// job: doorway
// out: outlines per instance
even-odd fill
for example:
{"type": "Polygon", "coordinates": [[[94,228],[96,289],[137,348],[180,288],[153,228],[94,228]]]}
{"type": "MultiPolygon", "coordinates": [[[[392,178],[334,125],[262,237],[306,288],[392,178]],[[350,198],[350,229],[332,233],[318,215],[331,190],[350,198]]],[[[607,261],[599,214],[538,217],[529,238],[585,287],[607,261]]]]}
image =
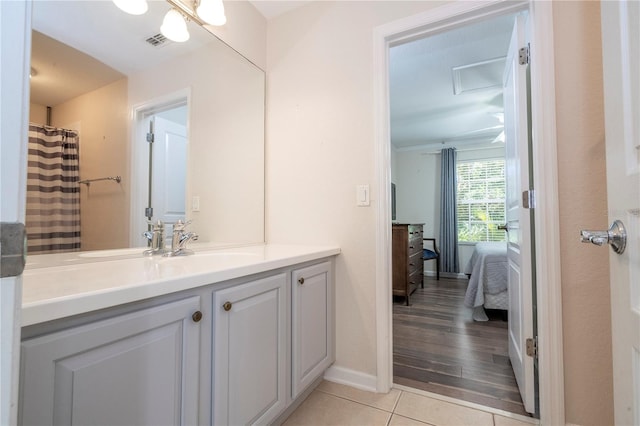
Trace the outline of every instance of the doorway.
{"type": "MultiPolygon", "coordinates": [[[[517,293],[519,287],[508,284],[509,278],[518,277],[516,273],[510,274],[507,250],[508,233],[504,230],[507,222],[507,191],[517,180],[512,175],[509,183],[505,178],[507,152],[514,153],[514,125],[504,126],[505,116],[514,118],[513,90],[503,83],[511,73],[516,41],[511,42],[517,22],[521,27],[526,20],[526,11],[493,17],[390,46],[389,67],[392,184],[397,188],[396,210],[399,223],[422,224],[425,238],[433,238],[441,249],[438,262],[425,262],[425,268],[431,267],[412,297],[395,303],[393,309],[394,383],[424,390],[520,414],[534,411],[535,403],[523,404],[518,384],[526,396],[522,377],[514,376],[514,368],[521,366],[519,357],[514,357],[514,367],[510,361],[510,336],[518,333],[517,307],[509,309],[510,291],[517,293]],[[441,224],[454,222],[456,238],[445,238],[441,224]],[[435,265],[445,266],[442,279],[438,280],[435,265]],[[455,175],[454,182],[447,184],[447,168],[455,175]],[[450,161],[441,164],[441,150],[445,150],[450,161]],[[505,129],[509,137],[509,150],[505,145],[505,129]],[[454,204],[443,209],[447,197],[454,204]],[[443,192],[443,188],[456,189],[452,194],[443,192]],[[463,273],[474,276],[469,280],[463,273]]],[[[394,252],[394,290],[396,285],[395,263],[400,261],[394,252]]],[[[527,155],[513,160],[528,162],[527,155]]],[[[527,129],[525,113],[522,128],[527,129]]],[[[520,271],[519,264],[511,270],[520,271]]]]}
{"type": "Polygon", "coordinates": [[[169,239],[172,231],[172,224],[180,220],[187,221],[187,201],[186,190],[188,147],[188,124],[189,110],[187,97],[179,96],[169,101],[157,102],[135,109],[134,127],[135,131],[134,143],[132,147],[132,158],[137,159],[132,165],[133,171],[132,175],[136,177],[132,185],[132,247],[141,247],[148,244],[143,234],[151,225],[159,220],[165,224],[165,238],[169,239]]]}
{"type": "Polygon", "coordinates": [[[550,5],[537,2],[506,3],[491,2],[480,4],[451,4],[439,7],[432,11],[393,22],[377,28],[374,34],[374,66],[376,70],[376,140],[377,187],[381,201],[378,207],[376,264],[378,358],[377,390],[384,393],[392,384],[391,309],[390,283],[391,279],[390,214],[391,154],[389,150],[388,83],[388,71],[389,47],[394,44],[488,18],[529,9],[532,24],[530,32],[533,56],[539,59],[531,64],[533,143],[533,159],[546,159],[533,164],[534,185],[539,191],[535,222],[536,250],[537,265],[534,271],[540,284],[536,291],[539,311],[538,336],[543,343],[538,348],[540,379],[540,416],[543,423],[560,423],[564,422],[562,367],[561,301],[558,283],[560,279],[558,242],[542,237],[558,231],[557,177],[553,165],[556,149],[553,47],[551,9],[550,5]]]}

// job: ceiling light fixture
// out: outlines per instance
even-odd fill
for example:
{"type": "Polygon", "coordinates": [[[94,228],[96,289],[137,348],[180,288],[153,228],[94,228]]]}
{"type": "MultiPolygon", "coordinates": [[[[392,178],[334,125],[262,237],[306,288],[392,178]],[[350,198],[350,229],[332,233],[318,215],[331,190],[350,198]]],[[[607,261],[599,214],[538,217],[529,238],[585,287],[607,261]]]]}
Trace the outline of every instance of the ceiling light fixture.
{"type": "MultiPolygon", "coordinates": [[[[191,20],[203,27],[206,24],[216,26],[220,26],[226,24],[226,18],[223,0],[193,0],[190,7],[185,0],[167,0],[173,8],[166,13],[160,28],[161,34],[171,41],[178,42],[184,42],[190,39],[186,21],[191,20]]],[[[145,13],[148,9],[147,0],[113,0],[114,4],[119,8],[127,13],[137,15],[145,13]]]]}
{"type": "Polygon", "coordinates": [[[148,8],[147,0],[113,0],[114,4],[120,9],[125,12],[129,14],[136,15],[141,15],[147,12],[148,8]]]}
{"type": "Polygon", "coordinates": [[[196,8],[196,12],[199,17],[208,24],[216,26],[220,26],[226,24],[226,19],[224,7],[222,0],[200,0],[200,1],[196,8]]]}
{"type": "Polygon", "coordinates": [[[190,36],[188,31],[186,22],[184,17],[177,9],[172,9],[167,12],[160,28],[162,35],[175,42],[184,42],[188,40],[190,36]]]}

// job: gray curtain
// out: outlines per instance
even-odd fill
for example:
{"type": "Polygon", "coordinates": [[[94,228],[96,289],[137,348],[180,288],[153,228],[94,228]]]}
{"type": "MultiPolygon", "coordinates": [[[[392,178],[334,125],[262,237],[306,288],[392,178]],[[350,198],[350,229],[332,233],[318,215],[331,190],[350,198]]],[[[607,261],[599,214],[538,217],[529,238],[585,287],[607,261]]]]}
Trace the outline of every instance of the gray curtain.
{"type": "Polygon", "coordinates": [[[457,225],[456,192],[456,151],[453,147],[441,150],[441,189],[440,212],[440,253],[441,271],[446,272],[459,273],[457,225]]]}
{"type": "Polygon", "coordinates": [[[51,253],[80,250],[80,206],[78,133],[74,131],[33,124],[29,125],[27,194],[26,213],[27,245],[29,254],[51,253]]]}

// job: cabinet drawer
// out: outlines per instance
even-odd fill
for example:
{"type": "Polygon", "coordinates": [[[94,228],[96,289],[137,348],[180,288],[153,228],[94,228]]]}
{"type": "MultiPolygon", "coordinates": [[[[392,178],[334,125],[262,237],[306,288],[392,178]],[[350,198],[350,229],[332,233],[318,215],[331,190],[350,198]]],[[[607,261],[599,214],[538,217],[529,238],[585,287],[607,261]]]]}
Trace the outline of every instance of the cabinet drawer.
{"type": "Polygon", "coordinates": [[[408,225],[409,240],[415,240],[413,239],[422,240],[423,236],[423,229],[422,225],[408,225]]]}
{"type": "Polygon", "coordinates": [[[408,274],[411,274],[421,269],[423,260],[422,259],[421,253],[416,253],[412,255],[411,255],[408,260],[408,274]]]}
{"type": "Polygon", "coordinates": [[[417,255],[421,255],[423,249],[422,244],[422,240],[417,240],[417,239],[413,241],[409,241],[408,250],[408,256],[411,257],[417,255]]]}
{"type": "Polygon", "coordinates": [[[419,271],[415,271],[411,274],[410,274],[408,279],[410,287],[413,286],[417,287],[417,286],[421,284],[422,282],[423,277],[421,272],[419,271]]]}

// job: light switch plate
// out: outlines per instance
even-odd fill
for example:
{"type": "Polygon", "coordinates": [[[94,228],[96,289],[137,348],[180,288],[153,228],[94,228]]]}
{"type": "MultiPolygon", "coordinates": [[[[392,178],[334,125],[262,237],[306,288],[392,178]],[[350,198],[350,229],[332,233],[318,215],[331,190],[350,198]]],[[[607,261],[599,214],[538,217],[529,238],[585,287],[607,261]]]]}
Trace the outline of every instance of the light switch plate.
{"type": "Polygon", "coordinates": [[[369,185],[357,185],[356,188],[356,198],[357,206],[369,206],[370,204],[370,192],[369,185]]]}
{"type": "Polygon", "coordinates": [[[198,196],[193,196],[192,199],[192,211],[195,212],[199,212],[200,210],[200,197],[198,196]]]}

